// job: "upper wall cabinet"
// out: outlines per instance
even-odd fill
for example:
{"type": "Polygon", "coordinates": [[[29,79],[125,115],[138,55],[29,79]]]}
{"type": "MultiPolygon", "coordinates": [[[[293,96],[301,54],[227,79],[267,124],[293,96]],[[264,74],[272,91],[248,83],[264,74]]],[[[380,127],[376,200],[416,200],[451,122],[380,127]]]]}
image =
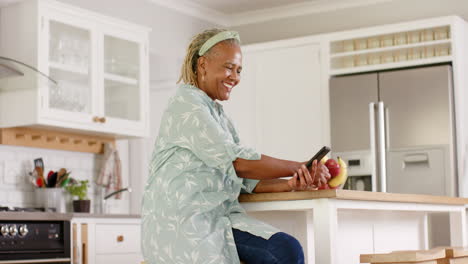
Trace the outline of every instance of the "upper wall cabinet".
{"type": "Polygon", "coordinates": [[[456,17],[447,17],[445,18],[433,19],[417,22],[412,22],[401,24],[381,26],[331,34],[330,49],[330,75],[339,75],[399,68],[441,63],[447,63],[453,61],[453,44],[455,40],[456,31],[453,26],[464,22],[456,17]]]}
{"type": "Polygon", "coordinates": [[[11,69],[18,70],[19,74],[0,78],[0,127],[34,126],[64,128],[124,137],[143,137],[149,134],[148,100],[149,96],[148,59],[148,49],[149,29],[54,1],[46,0],[31,0],[9,5],[0,10],[0,52],[1,56],[19,61],[35,68],[42,73],[25,78],[28,74],[23,73],[12,64],[6,66],[11,69]],[[46,74],[50,79],[44,78],[46,74]]]}

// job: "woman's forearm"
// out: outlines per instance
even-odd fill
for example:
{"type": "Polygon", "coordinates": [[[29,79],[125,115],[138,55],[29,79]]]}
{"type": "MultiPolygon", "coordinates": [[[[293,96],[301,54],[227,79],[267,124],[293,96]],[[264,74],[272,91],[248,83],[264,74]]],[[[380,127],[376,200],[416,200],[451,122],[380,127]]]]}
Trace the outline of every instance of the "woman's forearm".
{"type": "Polygon", "coordinates": [[[283,179],[271,179],[269,180],[260,180],[253,191],[253,192],[258,193],[283,192],[287,192],[292,190],[288,183],[288,181],[283,179]]]}
{"type": "Polygon", "coordinates": [[[297,170],[303,163],[299,162],[278,159],[265,155],[261,155],[261,160],[249,160],[238,158],[233,163],[235,169],[238,176],[242,178],[257,179],[261,180],[268,179],[274,179],[282,177],[287,177],[293,175],[297,170]]]}

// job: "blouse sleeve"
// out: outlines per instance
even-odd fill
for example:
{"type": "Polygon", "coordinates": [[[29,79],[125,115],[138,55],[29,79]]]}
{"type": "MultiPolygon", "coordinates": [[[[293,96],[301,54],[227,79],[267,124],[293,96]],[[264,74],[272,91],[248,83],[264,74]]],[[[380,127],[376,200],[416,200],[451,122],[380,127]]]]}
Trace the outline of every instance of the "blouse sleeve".
{"type": "Polygon", "coordinates": [[[254,160],[260,159],[260,154],[251,148],[245,147],[235,142],[233,135],[223,129],[221,125],[210,112],[210,109],[206,106],[199,106],[197,105],[192,108],[183,107],[172,114],[173,119],[168,122],[170,138],[173,143],[178,146],[189,150],[192,152],[209,167],[224,169],[230,164],[232,167],[232,162],[238,157],[245,159],[254,160]]]}
{"type": "MultiPolygon", "coordinates": [[[[252,193],[259,181],[260,180],[243,178],[242,181],[243,186],[241,190],[242,193],[252,193]]],[[[229,117],[227,117],[228,125],[229,130],[230,130],[234,140],[237,144],[240,144],[240,139],[236,129],[232,121],[229,117]]],[[[249,149],[248,151],[257,152],[253,149],[249,149]]],[[[259,160],[261,156],[258,152],[258,158],[259,160]]]]}

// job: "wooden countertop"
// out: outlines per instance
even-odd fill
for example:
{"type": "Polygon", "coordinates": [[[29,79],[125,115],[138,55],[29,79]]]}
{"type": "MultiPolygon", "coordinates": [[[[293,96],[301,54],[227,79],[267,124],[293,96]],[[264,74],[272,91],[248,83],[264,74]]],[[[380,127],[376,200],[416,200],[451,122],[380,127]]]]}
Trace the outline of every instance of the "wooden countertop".
{"type": "Polygon", "coordinates": [[[69,221],[74,218],[92,218],[115,219],[138,219],[142,217],[140,215],[120,214],[106,214],[84,213],[65,213],[43,212],[0,212],[0,220],[4,221],[6,220],[10,221],[12,220],[35,221],[39,220],[42,221],[52,221],[65,220],[69,221]]]}
{"type": "Polygon", "coordinates": [[[270,193],[242,194],[239,197],[239,201],[243,203],[252,202],[284,201],[295,200],[305,200],[325,198],[344,200],[377,201],[384,202],[394,202],[432,204],[459,205],[468,204],[468,198],[462,198],[442,196],[425,195],[415,194],[405,194],[391,193],[343,190],[336,189],[336,190],[301,191],[291,192],[270,193]]]}
{"type": "Polygon", "coordinates": [[[0,212],[0,220],[11,221],[20,221],[18,220],[25,221],[61,221],[65,220],[66,221],[70,221],[72,217],[72,214],[68,214],[48,212],[0,212]]]}

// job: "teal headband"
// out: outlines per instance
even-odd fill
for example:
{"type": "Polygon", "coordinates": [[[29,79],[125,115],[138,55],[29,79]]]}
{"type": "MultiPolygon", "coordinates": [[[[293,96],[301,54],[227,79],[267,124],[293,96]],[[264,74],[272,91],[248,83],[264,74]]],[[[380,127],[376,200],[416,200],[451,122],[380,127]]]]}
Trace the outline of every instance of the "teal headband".
{"type": "Polygon", "coordinates": [[[240,38],[238,32],[234,31],[223,31],[219,33],[210,38],[203,44],[198,53],[199,56],[203,56],[208,50],[218,43],[225,40],[230,39],[237,39],[240,43],[240,38]]]}

